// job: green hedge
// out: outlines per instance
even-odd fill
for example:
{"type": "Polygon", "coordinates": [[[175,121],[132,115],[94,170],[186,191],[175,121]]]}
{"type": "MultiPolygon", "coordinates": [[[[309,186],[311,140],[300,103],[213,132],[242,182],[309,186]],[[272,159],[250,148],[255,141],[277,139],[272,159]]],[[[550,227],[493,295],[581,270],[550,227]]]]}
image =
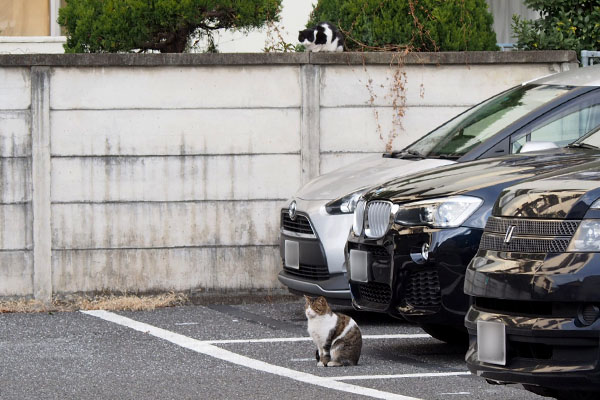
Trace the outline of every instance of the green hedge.
{"type": "Polygon", "coordinates": [[[484,0],[384,0],[319,0],[314,8],[307,26],[311,26],[321,21],[329,21],[338,27],[346,35],[346,45],[349,50],[375,50],[398,47],[405,47],[415,51],[458,51],[497,50],[495,33],[492,28],[493,19],[484,0]]]}
{"type": "Polygon", "coordinates": [[[580,50],[598,50],[600,46],[600,1],[596,0],[525,0],[525,4],[530,8],[540,12],[542,17],[537,20],[522,20],[517,16],[513,17],[513,30],[517,39],[516,48],[526,50],[576,50],[579,54],[580,50]]]}
{"type": "Polygon", "coordinates": [[[163,52],[184,52],[188,47],[188,41],[193,34],[210,36],[211,31],[222,28],[247,30],[260,27],[270,20],[277,20],[281,9],[281,0],[100,0],[67,0],[65,6],[60,9],[58,23],[66,29],[67,41],[65,47],[65,52],[120,52],[157,50],[163,52]]]}

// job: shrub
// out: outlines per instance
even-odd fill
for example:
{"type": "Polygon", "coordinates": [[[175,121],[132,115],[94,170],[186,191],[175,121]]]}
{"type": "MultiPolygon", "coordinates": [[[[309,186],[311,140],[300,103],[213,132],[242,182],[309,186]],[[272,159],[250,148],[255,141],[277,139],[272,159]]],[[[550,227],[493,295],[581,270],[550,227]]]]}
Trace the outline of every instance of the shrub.
{"type": "Polygon", "coordinates": [[[574,50],[578,52],[583,49],[592,50],[597,50],[600,46],[600,0],[525,0],[525,4],[532,9],[540,12],[541,18],[537,20],[522,20],[517,16],[513,16],[512,29],[517,39],[516,48],[528,50],[542,49],[547,50],[553,49],[574,50]]]}
{"type": "Polygon", "coordinates": [[[60,9],[58,23],[66,29],[67,41],[65,45],[65,52],[120,52],[157,50],[163,52],[184,52],[192,35],[209,35],[214,30],[223,28],[245,30],[261,27],[268,21],[277,20],[281,9],[281,0],[89,0],[66,0],[66,5],[60,9]]]}
{"type": "Polygon", "coordinates": [[[321,21],[328,21],[339,27],[346,36],[346,47],[351,50],[372,50],[402,48],[418,51],[452,51],[497,50],[495,33],[492,28],[493,18],[487,9],[487,5],[484,0],[459,0],[455,1],[435,0],[319,0],[314,8],[307,26],[311,26],[321,21]]]}

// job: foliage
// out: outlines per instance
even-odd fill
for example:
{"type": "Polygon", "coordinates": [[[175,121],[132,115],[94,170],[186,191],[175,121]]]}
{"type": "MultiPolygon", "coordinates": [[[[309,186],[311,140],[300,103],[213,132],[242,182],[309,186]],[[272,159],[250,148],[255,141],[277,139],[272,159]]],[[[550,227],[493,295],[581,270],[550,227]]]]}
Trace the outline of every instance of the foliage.
{"type": "Polygon", "coordinates": [[[525,0],[525,4],[530,8],[540,12],[541,18],[537,20],[523,20],[514,15],[512,27],[517,40],[516,47],[524,50],[547,49],[555,49],[574,50],[578,52],[583,49],[596,50],[600,47],[600,0],[525,0]]]}
{"type": "Polygon", "coordinates": [[[60,9],[58,23],[66,29],[67,37],[65,51],[70,53],[89,52],[119,52],[156,50],[162,52],[184,52],[191,36],[208,36],[210,41],[212,31],[225,28],[246,31],[264,26],[268,21],[277,21],[281,10],[281,0],[98,0],[66,0],[66,5],[60,9]]]}
{"type": "Polygon", "coordinates": [[[484,0],[458,0],[454,1],[438,0],[319,0],[314,8],[307,26],[312,26],[321,21],[329,21],[338,27],[346,36],[346,45],[349,50],[385,50],[406,49],[418,51],[454,51],[497,50],[495,33],[492,28],[493,18],[487,9],[487,5],[484,0]]]}

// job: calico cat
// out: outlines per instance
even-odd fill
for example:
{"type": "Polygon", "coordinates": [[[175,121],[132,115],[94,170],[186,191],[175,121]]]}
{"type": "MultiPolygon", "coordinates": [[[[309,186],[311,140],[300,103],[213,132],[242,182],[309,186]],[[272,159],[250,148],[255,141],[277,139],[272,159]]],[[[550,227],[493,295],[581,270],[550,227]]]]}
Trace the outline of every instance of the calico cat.
{"type": "Polygon", "coordinates": [[[308,332],[314,342],[317,346],[316,357],[318,366],[348,366],[357,364],[360,356],[362,345],[362,337],[360,329],[354,320],[349,316],[333,312],[323,296],[313,299],[305,295],[305,312],[308,322],[308,332]]]}
{"type": "Polygon", "coordinates": [[[343,51],[344,45],[344,40],[343,36],[336,27],[327,22],[319,22],[316,26],[300,31],[299,32],[298,41],[304,46],[307,51],[315,52],[324,51],[339,52],[343,51]]]}

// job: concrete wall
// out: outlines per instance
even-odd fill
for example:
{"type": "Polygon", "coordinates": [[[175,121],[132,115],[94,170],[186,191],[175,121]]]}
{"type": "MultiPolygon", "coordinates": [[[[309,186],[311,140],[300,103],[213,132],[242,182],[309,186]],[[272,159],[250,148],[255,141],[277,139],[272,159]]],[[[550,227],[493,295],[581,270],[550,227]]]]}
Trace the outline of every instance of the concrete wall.
{"type": "Polygon", "coordinates": [[[575,66],[575,53],[569,52],[507,53],[446,53],[410,55],[400,60],[391,54],[367,54],[67,55],[0,55],[0,297],[25,296],[48,300],[50,296],[79,292],[117,291],[137,292],[209,289],[264,289],[280,287],[276,278],[281,265],[278,253],[279,207],[307,180],[368,154],[383,151],[391,136],[394,149],[400,149],[455,114],[497,92],[522,81],[575,66]],[[392,123],[394,95],[389,94],[401,68],[406,102],[400,128],[392,123]]]}

